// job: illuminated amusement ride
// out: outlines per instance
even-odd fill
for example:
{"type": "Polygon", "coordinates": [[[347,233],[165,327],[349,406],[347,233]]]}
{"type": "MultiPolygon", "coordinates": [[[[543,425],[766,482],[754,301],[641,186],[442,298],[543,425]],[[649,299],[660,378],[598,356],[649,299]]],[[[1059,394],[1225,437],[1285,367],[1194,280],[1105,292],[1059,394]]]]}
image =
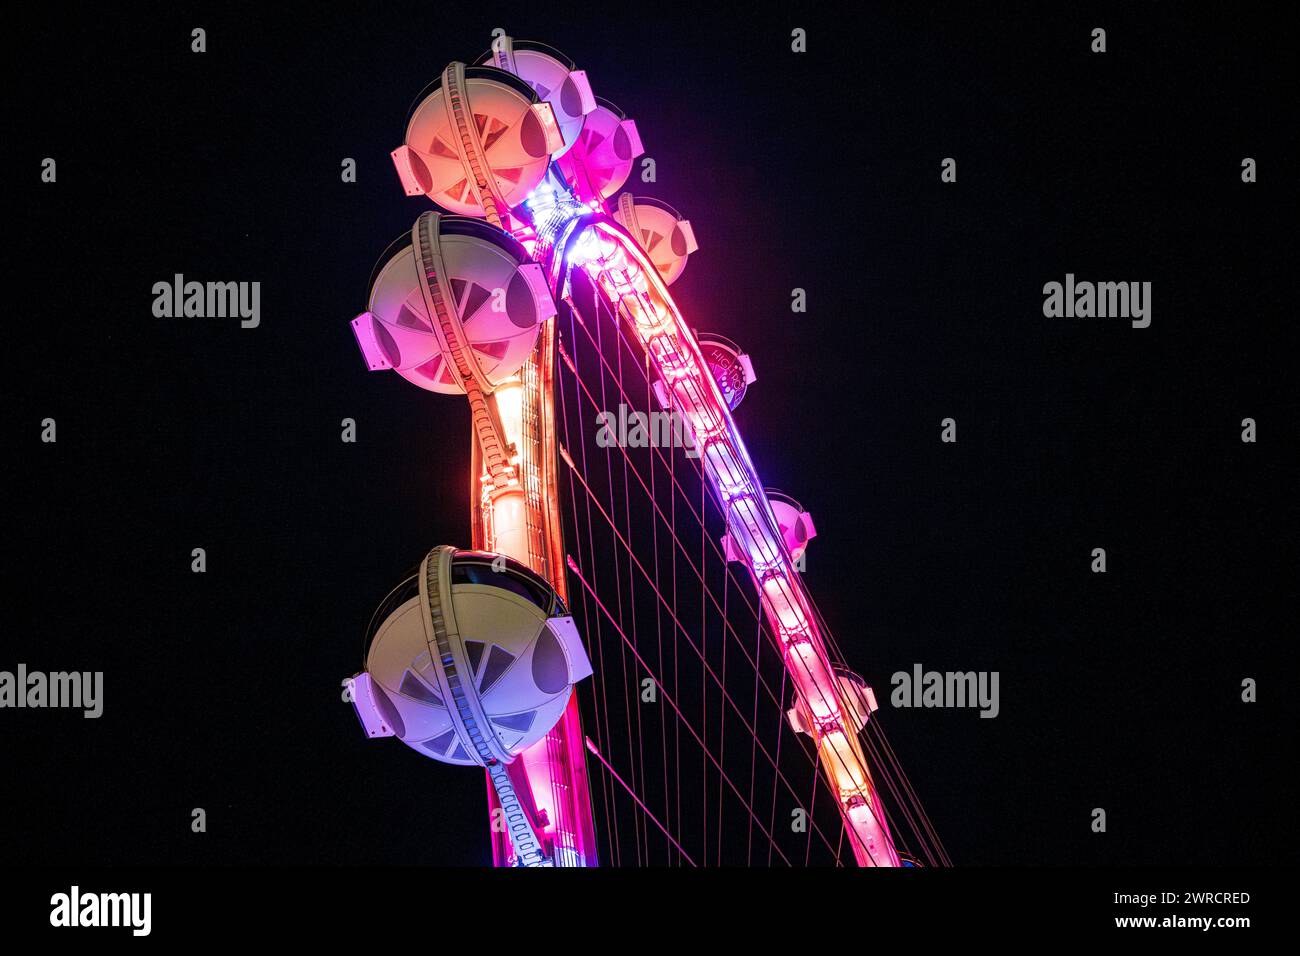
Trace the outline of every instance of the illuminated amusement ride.
{"type": "Polygon", "coordinates": [[[354,706],[369,737],[391,736],[440,762],[485,768],[493,858],[497,866],[780,864],[939,865],[947,857],[880,728],[873,691],[848,668],[799,576],[814,523],[794,498],[764,489],[732,416],[755,377],[749,358],[726,337],[695,333],[668,292],[697,246],[691,224],[664,202],[619,192],[643,151],[635,122],[593,93],[585,74],[556,49],[499,35],[476,66],[453,61],[423,94],[392,157],[405,192],[433,202],[382,261],[353,331],[369,370],[392,370],[422,389],[466,397],[471,419],[471,548],[435,547],[381,604],[372,619],[364,670],[351,681],[354,706]],[[641,434],[597,445],[591,417],[617,408],[641,434]],[[677,427],[681,441],[653,441],[665,420],[677,427]]]}

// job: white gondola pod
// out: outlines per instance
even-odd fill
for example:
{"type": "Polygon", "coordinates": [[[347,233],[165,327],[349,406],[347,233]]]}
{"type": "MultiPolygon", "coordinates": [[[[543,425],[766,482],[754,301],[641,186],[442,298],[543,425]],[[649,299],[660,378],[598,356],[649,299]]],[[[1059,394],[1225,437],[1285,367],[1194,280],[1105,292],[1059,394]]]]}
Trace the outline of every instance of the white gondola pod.
{"type": "Polygon", "coordinates": [[[728,338],[715,333],[698,333],[697,340],[702,354],[709,369],[718,385],[729,408],[734,411],[744,399],[748,386],[756,382],[756,375],[750,357],[728,338]]]}
{"type": "MultiPolygon", "coordinates": [[[[873,689],[859,676],[843,667],[834,667],[833,671],[844,703],[846,707],[850,731],[857,734],[864,728],[872,713],[879,709],[873,689]]],[[[812,713],[805,707],[797,703],[787,711],[787,718],[792,728],[799,733],[810,734],[815,722],[812,713]]]]}
{"type": "MultiPolygon", "coordinates": [[[[443,286],[449,291],[448,305],[458,318],[468,346],[490,387],[518,372],[532,351],[540,325],[557,311],[540,266],[529,259],[523,247],[508,234],[480,220],[443,215],[437,223],[439,245],[445,271],[443,286]]],[[[390,369],[424,389],[449,394],[463,393],[462,385],[444,355],[421,290],[417,258],[411,245],[404,245],[389,254],[372,285],[368,309],[352,321],[353,331],[369,370],[390,369]]]]}
{"type": "MultiPolygon", "coordinates": [[[[695,332],[696,339],[706,365],[718,386],[728,407],[734,412],[745,396],[748,386],[756,382],[756,375],[749,355],[741,351],[740,347],[726,337],[717,334],[695,332]]],[[[669,410],[672,406],[667,388],[661,379],[657,379],[651,386],[662,409],[669,410]]]]}
{"type": "Polygon", "coordinates": [[[597,104],[585,71],[576,69],[576,65],[561,52],[545,44],[532,41],[521,41],[502,35],[495,39],[491,50],[480,62],[514,74],[524,81],[541,100],[549,104],[564,142],[552,155],[554,159],[563,155],[576,141],[584,125],[585,117],[595,109],[597,104]]]}
{"type": "Polygon", "coordinates": [[[491,766],[494,761],[510,764],[518,753],[544,737],[564,713],[575,684],[593,672],[581,639],[561,600],[547,582],[521,564],[497,555],[445,547],[432,550],[417,572],[394,593],[369,647],[366,671],[353,678],[354,707],[368,737],[395,736],[420,753],[451,764],[491,766]]]}
{"type": "Polygon", "coordinates": [[[804,554],[808,544],[817,534],[811,515],[792,497],[774,489],[766,489],[768,500],[776,519],[787,549],[794,560],[798,561],[804,554]]]}
{"type": "MultiPolygon", "coordinates": [[[[774,489],[766,489],[766,494],[787,551],[798,569],[805,554],[808,544],[817,533],[812,517],[794,498],[774,489]]],[[[723,535],[722,544],[724,555],[728,561],[743,561],[746,557],[731,535],[723,535]]]]}
{"type": "Polygon", "coordinates": [[[595,108],[585,116],[582,129],[572,147],[558,160],[561,170],[577,190],[580,199],[584,201],[602,201],[615,195],[628,179],[636,158],[645,152],[635,122],[627,117],[618,107],[597,96],[595,108]]]}
{"type": "Polygon", "coordinates": [[[614,213],[615,218],[643,249],[657,270],[666,285],[671,285],[679,278],[685,268],[688,257],[699,248],[690,222],[668,204],[648,197],[635,197],[626,192],[619,196],[614,213]]]}
{"type": "Polygon", "coordinates": [[[406,195],[424,195],[448,212],[473,217],[487,217],[489,201],[500,217],[522,202],[545,177],[552,155],[566,145],[551,105],[543,100],[519,77],[491,66],[472,66],[453,62],[429,90],[412,113],[403,144],[391,153],[406,195]]]}

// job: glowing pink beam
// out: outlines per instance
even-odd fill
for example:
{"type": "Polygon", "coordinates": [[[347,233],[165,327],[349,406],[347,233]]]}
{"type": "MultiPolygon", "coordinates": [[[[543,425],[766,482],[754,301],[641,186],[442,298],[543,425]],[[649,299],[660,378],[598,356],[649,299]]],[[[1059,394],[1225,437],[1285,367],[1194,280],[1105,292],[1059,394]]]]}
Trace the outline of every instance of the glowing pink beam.
{"type": "MultiPolygon", "coordinates": [[[[704,472],[720,498],[729,532],[759,588],[762,606],[782,646],[783,659],[800,698],[813,718],[813,732],[822,760],[861,865],[898,866],[899,861],[873,789],[852,716],[845,713],[842,695],[804,586],[795,571],[775,517],[736,424],[692,334],[653,266],[632,238],[607,216],[597,215],[585,227],[567,227],[557,246],[568,265],[583,268],[617,313],[626,318],[665,383],[668,400],[692,430],[696,445],[703,449],[704,472]]],[[[554,276],[558,279],[565,263],[553,261],[554,276]]]]}

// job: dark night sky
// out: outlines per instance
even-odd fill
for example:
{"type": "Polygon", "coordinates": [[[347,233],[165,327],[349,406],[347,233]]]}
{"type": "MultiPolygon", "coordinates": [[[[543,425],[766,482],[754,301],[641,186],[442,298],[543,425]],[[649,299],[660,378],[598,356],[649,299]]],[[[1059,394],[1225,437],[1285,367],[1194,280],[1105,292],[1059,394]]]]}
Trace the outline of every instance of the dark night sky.
{"type": "Polygon", "coordinates": [[[106,716],[95,722],[67,712],[5,711],[2,841],[14,862],[486,862],[482,776],[364,740],[337,684],[360,667],[364,626],[376,601],[434,543],[468,543],[468,423],[463,403],[363,369],[346,322],[363,308],[374,260],[428,203],[402,196],[389,161],[413,98],[451,59],[479,56],[494,26],[562,48],[637,122],[659,180],[637,188],[685,212],[702,246],[673,292],[693,323],[743,343],[760,376],[736,417],[764,481],[797,495],[818,521],[806,578],[847,656],[886,698],[890,673],[912,667],[1001,672],[1001,716],[949,710],[883,712],[892,742],[956,863],[1253,863],[1273,857],[1296,794],[1283,773],[1294,745],[1294,519],[1295,341],[1291,280],[1295,125],[1281,107],[1296,82],[1286,35],[1235,5],[1212,19],[1168,7],[1135,12],[761,14],[543,13],[425,4],[273,20],[254,12],[52,15],[18,33],[20,85],[6,158],[21,203],[14,273],[30,291],[10,308],[12,393],[4,408],[7,444],[2,668],[105,670],[106,716]],[[262,281],[262,327],[245,331],[233,320],[154,319],[150,286],[178,272],[195,279],[262,281]],[[1042,283],[1079,278],[1153,282],[1153,326],[1042,317],[1042,283]],[[789,53],[791,27],[809,30],[810,54],[789,53]],[[58,159],[58,184],[36,182],[42,157],[58,159]],[[1088,53],[1091,27],[1107,28],[1109,53],[1088,53]],[[1259,679],[1260,703],[1239,702],[1241,678],[1259,679]],[[189,53],[189,30],[207,28],[209,53],[189,53]],[[207,808],[209,833],[190,834],[189,810],[207,808]],[[1259,183],[1240,183],[1241,157],[1259,160],[1259,183]],[[1106,547],[1110,572],[1090,574],[1089,551],[1106,547]],[[1109,833],[1089,833],[1088,812],[1106,807],[1109,833]],[[338,441],[342,417],[359,421],[359,443],[338,441]],[[791,288],[808,290],[808,314],[789,313],[791,288]],[[1259,420],[1259,444],[1238,441],[1245,416],[1259,420]],[[39,443],[39,421],[57,419],[59,443],[39,443]],[[958,183],[939,183],[939,162],[958,158],[958,183]],[[940,444],[939,421],[957,419],[959,443],[940,444]],[[339,182],[342,158],[357,159],[359,183],[339,182]],[[202,546],[210,571],[190,574],[190,548],[202,546]]]}

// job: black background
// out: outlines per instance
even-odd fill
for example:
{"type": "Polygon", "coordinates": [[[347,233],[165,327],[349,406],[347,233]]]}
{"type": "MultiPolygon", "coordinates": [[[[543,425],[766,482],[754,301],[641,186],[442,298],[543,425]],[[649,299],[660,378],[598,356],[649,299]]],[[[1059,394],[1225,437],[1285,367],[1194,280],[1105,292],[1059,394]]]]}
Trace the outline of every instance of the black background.
{"type": "Polygon", "coordinates": [[[496,27],[564,49],[637,123],[659,180],[636,189],[669,201],[691,219],[702,247],[673,293],[694,322],[742,342],[760,374],[737,418],[763,479],[800,497],[818,521],[806,578],[846,654],[885,698],[894,670],[999,670],[1001,716],[949,710],[881,712],[900,757],[956,863],[1261,863],[1290,852],[1294,731],[1294,381],[1294,60],[1288,33],[1236,3],[1209,17],[1179,7],[885,11],[532,7],[424,4],[268,13],[251,9],[45,12],[16,29],[7,182],[23,207],[11,224],[8,400],[2,669],[104,670],[106,712],[4,711],[1,845],[7,863],[488,863],[481,776],[363,740],[338,683],[361,667],[363,630],[375,602],[434,543],[468,544],[468,430],[464,404],[364,370],[346,323],[363,308],[374,261],[428,203],[403,197],[390,163],[413,98],[452,59],[478,57],[496,27]],[[1153,282],[1153,324],[1043,318],[1041,286],[1069,271],[1081,279],[1153,282]],[[180,272],[188,279],[262,282],[262,326],[244,331],[235,320],[153,318],[151,286],[180,272]],[[1091,548],[1107,548],[1109,573],[1089,573],[1091,548]],[[43,157],[58,159],[58,184],[38,182],[43,157]],[[1239,701],[1244,676],[1260,681],[1258,704],[1239,701]],[[940,183],[940,159],[958,159],[958,183],[940,183]],[[940,443],[940,419],[958,420],[958,444],[940,443]],[[1108,29],[1108,53],[1088,52],[1094,26],[1108,29]],[[809,53],[789,52],[794,26],[808,29],[809,53]],[[1109,833],[1089,831],[1091,808],[1108,810],[1109,833]],[[790,314],[791,288],[807,289],[808,313],[790,314]],[[39,442],[42,418],[58,420],[58,444],[39,442]],[[1241,183],[1242,157],[1259,161],[1259,183],[1241,183]],[[1243,417],[1259,421],[1258,444],[1239,441],[1243,417]],[[208,30],[208,53],[190,53],[192,27],[208,30]],[[190,573],[191,548],[207,549],[208,573],[190,573]],[[190,832],[191,808],[207,809],[208,833],[190,832]],[[358,443],[339,441],[341,418],[358,421],[358,443]],[[357,159],[359,182],[340,182],[342,158],[357,159]]]}

